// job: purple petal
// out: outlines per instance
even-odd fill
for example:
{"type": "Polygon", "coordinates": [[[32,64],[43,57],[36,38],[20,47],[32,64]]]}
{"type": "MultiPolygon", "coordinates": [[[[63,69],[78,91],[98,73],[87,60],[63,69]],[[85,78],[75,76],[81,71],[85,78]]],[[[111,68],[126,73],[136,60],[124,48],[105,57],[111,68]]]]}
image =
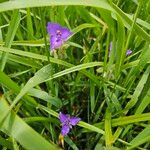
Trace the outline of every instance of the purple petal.
{"type": "Polygon", "coordinates": [[[64,136],[68,134],[70,130],[70,129],[69,125],[63,125],[61,130],[61,134],[64,136]]]}
{"type": "Polygon", "coordinates": [[[65,28],[61,28],[60,32],[62,33],[61,38],[64,40],[62,41],[67,41],[67,40],[72,34],[72,33],[69,29],[65,28]]]}
{"type": "Polygon", "coordinates": [[[113,50],[112,49],[112,42],[110,42],[109,47],[109,51],[113,50]]]}
{"type": "Polygon", "coordinates": [[[59,38],[56,36],[50,36],[50,49],[52,50],[58,48],[63,44],[63,40],[59,38]]]}
{"type": "Polygon", "coordinates": [[[108,57],[110,57],[112,48],[112,42],[110,42],[109,47],[108,51],[109,49],[108,53],[108,57]]]}
{"type": "Polygon", "coordinates": [[[128,49],[126,52],[126,56],[130,55],[131,53],[132,55],[132,50],[128,49]]]}
{"type": "Polygon", "coordinates": [[[74,126],[78,124],[78,123],[81,119],[77,117],[70,117],[70,124],[74,126]]]}
{"type": "Polygon", "coordinates": [[[55,35],[57,30],[60,30],[61,26],[60,25],[56,23],[48,22],[47,28],[47,32],[51,35],[55,35]]]}
{"type": "Polygon", "coordinates": [[[61,123],[63,123],[69,118],[68,115],[66,115],[61,112],[59,114],[59,119],[61,123]]]}

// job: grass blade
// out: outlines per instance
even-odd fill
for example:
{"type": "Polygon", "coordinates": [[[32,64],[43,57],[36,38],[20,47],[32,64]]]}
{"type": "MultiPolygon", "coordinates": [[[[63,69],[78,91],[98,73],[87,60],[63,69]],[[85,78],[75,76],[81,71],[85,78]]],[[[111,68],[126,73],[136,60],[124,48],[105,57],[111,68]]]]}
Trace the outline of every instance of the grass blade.
{"type": "MultiPolygon", "coordinates": [[[[21,17],[19,11],[20,10],[15,10],[12,16],[12,17],[8,31],[5,42],[5,45],[3,46],[10,48],[15,35],[20,22],[21,17]]],[[[0,57],[2,58],[1,61],[0,66],[0,70],[4,70],[6,62],[7,62],[8,53],[3,52],[2,56],[0,57]]]]}
{"type": "MultiPolygon", "coordinates": [[[[45,150],[50,149],[57,150],[58,148],[57,146],[53,144],[48,142],[40,135],[30,127],[20,118],[19,118],[12,110],[3,124],[0,128],[0,130],[4,132],[10,136],[11,136],[17,140],[25,149],[29,149],[33,150],[37,149],[38,150],[42,149],[45,150]]],[[[4,115],[7,110],[9,110],[9,107],[4,98],[5,97],[1,97],[0,102],[0,113],[1,115],[0,120],[3,115],[4,115]]]]}

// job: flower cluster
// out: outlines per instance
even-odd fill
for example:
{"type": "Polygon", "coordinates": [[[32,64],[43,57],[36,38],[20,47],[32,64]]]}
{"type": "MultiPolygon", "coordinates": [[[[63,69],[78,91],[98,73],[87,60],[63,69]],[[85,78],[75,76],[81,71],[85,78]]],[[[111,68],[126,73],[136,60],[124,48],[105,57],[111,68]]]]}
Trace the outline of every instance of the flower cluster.
{"type": "Polygon", "coordinates": [[[50,49],[53,50],[58,48],[61,47],[61,46],[64,42],[68,40],[68,39],[72,34],[72,32],[67,28],[63,27],[60,25],[56,23],[48,22],[47,29],[48,32],[50,36],[50,49]]]}

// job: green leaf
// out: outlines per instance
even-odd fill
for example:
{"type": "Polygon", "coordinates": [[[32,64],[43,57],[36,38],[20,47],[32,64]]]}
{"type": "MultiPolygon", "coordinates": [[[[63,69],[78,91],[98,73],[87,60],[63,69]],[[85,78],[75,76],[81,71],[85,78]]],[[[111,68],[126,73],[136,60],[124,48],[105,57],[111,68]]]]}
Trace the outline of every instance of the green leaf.
{"type": "MultiPolygon", "coordinates": [[[[5,41],[5,45],[3,46],[10,48],[15,35],[20,22],[21,17],[19,11],[20,10],[15,10],[12,16],[12,17],[8,31],[5,41]]],[[[1,62],[0,65],[0,70],[4,70],[6,62],[7,62],[8,53],[3,52],[2,56],[0,57],[2,58],[0,61],[1,62]]]]}
{"type": "MultiPolygon", "coordinates": [[[[1,127],[0,125],[0,130],[7,134],[8,136],[12,137],[22,145],[25,149],[35,150],[46,150],[51,149],[56,150],[59,148],[54,144],[50,143],[43,138],[40,134],[35,131],[29,126],[20,118],[12,111],[8,114],[8,115],[6,120],[3,123],[1,127]]],[[[7,104],[5,99],[3,98],[5,97],[1,97],[0,102],[0,115],[1,113],[0,119],[1,121],[1,118],[9,108],[8,104],[7,104]]]]}
{"type": "Polygon", "coordinates": [[[59,98],[50,96],[47,92],[37,89],[33,88],[31,90],[30,88],[29,95],[30,95],[34,97],[36,97],[45,101],[57,107],[57,108],[61,108],[62,107],[62,103],[60,99],[59,98]]]}
{"type": "MultiPolygon", "coordinates": [[[[18,83],[16,83],[12,80],[11,79],[9,76],[7,76],[4,72],[0,71],[0,83],[4,86],[11,90],[15,93],[17,94],[17,92],[18,94],[21,89],[17,84],[18,83]]],[[[26,101],[24,102],[27,102],[31,105],[36,106],[37,104],[37,103],[34,99],[29,96],[26,95],[22,98],[26,101]]]]}
{"type": "Polygon", "coordinates": [[[125,110],[132,108],[137,102],[138,101],[138,97],[139,97],[143,89],[145,84],[147,81],[148,77],[150,73],[150,67],[148,67],[144,73],[141,79],[136,87],[134,92],[132,96],[130,101],[128,102],[125,108],[125,110]]]}
{"type": "Polygon", "coordinates": [[[137,109],[135,113],[138,114],[142,113],[145,109],[150,103],[150,87],[146,94],[144,98],[143,97],[142,101],[137,109]]]}
{"type": "Polygon", "coordinates": [[[112,141],[112,136],[111,123],[111,111],[110,113],[109,109],[106,110],[105,119],[105,138],[106,146],[107,148],[111,147],[112,141]]]}
{"type": "Polygon", "coordinates": [[[67,136],[65,138],[66,144],[67,142],[69,146],[74,150],[80,150],[78,148],[72,140],[67,136]]]}
{"type": "Polygon", "coordinates": [[[70,5],[77,5],[86,6],[99,7],[105,9],[112,10],[112,9],[107,1],[108,0],[100,0],[102,1],[96,0],[91,0],[87,1],[75,0],[77,1],[71,0],[68,1],[64,0],[60,0],[62,1],[58,0],[53,1],[45,0],[36,0],[32,1],[28,0],[14,0],[16,1],[12,1],[1,3],[0,6],[0,12],[16,9],[22,8],[35,7],[52,6],[70,5]]]}
{"type": "Polygon", "coordinates": [[[132,145],[132,146],[127,149],[132,149],[148,141],[150,141],[150,125],[149,125],[141,132],[130,142],[132,145]]]}
{"type": "Polygon", "coordinates": [[[106,149],[102,146],[103,145],[99,143],[95,146],[94,150],[104,150],[106,149]]]}
{"type": "Polygon", "coordinates": [[[112,119],[112,125],[113,127],[120,126],[124,125],[129,124],[135,123],[143,121],[149,121],[150,119],[150,113],[146,113],[142,114],[138,114],[130,116],[122,117],[116,119],[112,119]]]}
{"type": "MultiPolygon", "coordinates": [[[[126,15],[119,7],[114,4],[113,3],[113,7],[118,14],[124,19],[122,20],[125,20],[127,24],[129,24],[131,27],[133,20],[131,19],[127,16],[126,15]]],[[[140,29],[140,25],[139,27],[136,23],[134,26],[134,28],[135,30],[138,35],[144,39],[149,42],[150,41],[150,37],[148,33],[146,33],[141,27],[140,29]]]]}
{"type": "Polygon", "coordinates": [[[123,64],[126,53],[126,50],[124,46],[125,44],[124,45],[125,37],[125,30],[123,22],[121,18],[119,17],[121,16],[117,16],[118,20],[117,18],[118,22],[117,21],[118,25],[117,38],[116,56],[116,66],[115,64],[116,71],[115,69],[116,75],[116,79],[117,79],[120,73],[122,64],[123,64]]]}
{"type": "MultiPolygon", "coordinates": [[[[144,114],[139,114],[128,116],[116,118],[111,120],[112,126],[113,127],[119,126],[123,126],[129,124],[137,123],[143,121],[149,121],[150,119],[150,113],[142,113],[144,114]]],[[[104,122],[102,122],[94,124],[94,126],[104,128],[104,122]]]]}

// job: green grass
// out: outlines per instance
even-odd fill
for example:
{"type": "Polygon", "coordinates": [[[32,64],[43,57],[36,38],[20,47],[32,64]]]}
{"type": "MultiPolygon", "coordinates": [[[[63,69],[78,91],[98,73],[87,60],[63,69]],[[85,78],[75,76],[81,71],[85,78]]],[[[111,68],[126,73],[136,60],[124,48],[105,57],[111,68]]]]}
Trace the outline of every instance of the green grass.
{"type": "Polygon", "coordinates": [[[150,149],[150,77],[150,38],[149,34],[150,24],[149,9],[150,5],[150,1],[140,0],[117,0],[57,0],[53,1],[47,0],[20,0],[8,1],[4,0],[0,2],[0,115],[0,149],[28,149],[26,150],[71,149],[76,150],[80,149],[95,150],[112,149],[116,150],[121,149],[139,149],[146,150],[150,149]],[[48,22],[55,22],[67,27],[73,32],[71,38],[59,49],[52,54],[49,49],[50,43],[46,28],[48,22]],[[81,120],[77,126],[72,128],[68,135],[60,140],[61,124],[58,117],[60,111],[71,115],[80,117],[81,120]],[[132,49],[132,55],[126,56],[126,49],[132,49]],[[112,49],[109,55],[109,48],[110,42],[112,42],[112,49]]]}

